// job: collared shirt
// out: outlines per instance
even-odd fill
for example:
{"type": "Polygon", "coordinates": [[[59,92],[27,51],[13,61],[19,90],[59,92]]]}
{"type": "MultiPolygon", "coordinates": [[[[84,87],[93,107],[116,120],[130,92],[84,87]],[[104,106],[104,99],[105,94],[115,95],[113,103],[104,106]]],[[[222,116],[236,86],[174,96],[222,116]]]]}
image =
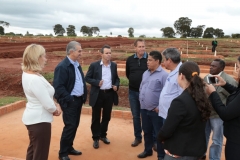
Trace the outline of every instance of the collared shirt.
{"type": "Polygon", "coordinates": [[[170,72],[168,76],[162,91],[160,95],[159,102],[159,116],[160,116],[165,119],[166,119],[168,111],[168,110],[173,99],[179,96],[183,91],[183,90],[179,85],[177,81],[179,70],[180,67],[182,63],[181,61],[174,70],[170,72]]]}
{"type": "Polygon", "coordinates": [[[111,62],[106,66],[104,65],[102,61],[101,60],[100,64],[102,67],[102,77],[103,83],[101,87],[100,88],[101,90],[108,89],[112,88],[112,78],[111,73],[111,69],[110,65],[111,67],[111,62]]]}
{"type": "Polygon", "coordinates": [[[139,98],[141,106],[141,109],[152,110],[158,107],[159,99],[159,97],[165,83],[168,73],[160,66],[152,73],[151,74],[150,70],[146,70],[143,74],[142,81],[140,87],[140,91],[139,98]]]}
{"type": "Polygon", "coordinates": [[[76,62],[71,59],[67,56],[71,64],[72,63],[74,65],[75,71],[75,82],[74,87],[71,93],[71,95],[78,96],[82,96],[84,93],[84,89],[82,77],[80,72],[78,68],[79,66],[79,64],[76,60],[76,62]]]}
{"type": "MultiPolygon", "coordinates": [[[[142,58],[147,58],[147,53],[145,51],[142,58]]],[[[134,58],[139,58],[137,55],[137,53],[135,53],[134,56],[134,58]]]]}

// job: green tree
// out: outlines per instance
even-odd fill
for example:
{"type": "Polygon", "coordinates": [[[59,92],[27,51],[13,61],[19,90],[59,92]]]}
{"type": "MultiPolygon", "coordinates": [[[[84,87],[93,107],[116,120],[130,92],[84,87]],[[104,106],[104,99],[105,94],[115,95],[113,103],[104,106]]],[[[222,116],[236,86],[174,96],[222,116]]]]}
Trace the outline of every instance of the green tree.
{"type": "Polygon", "coordinates": [[[1,25],[0,27],[0,35],[4,35],[5,34],[4,29],[1,25]]]}
{"type": "Polygon", "coordinates": [[[84,25],[84,26],[81,27],[80,32],[83,32],[81,33],[85,36],[89,35],[88,36],[93,34],[88,32],[90,32],[90,27],[84,25]]]}
{"type": "Polygon", "coordinates": [[[234,38],[240,38],[240,33],[236,33],[231,35],[233,39],[234,38]]]}
{"type": "Polygon", "coordinates": [[[67,32],[67,36],[76,36],[75,30],[75,26],[73,25],[69,25],[67,29],[66,27],[67,32]]]}
{"type": "Polygon", "coordinates": [[[5,34],[4,29],[5,25],[7,27],[9,27],[10,24],[9,23],[4,21],[0,21],[0,35],[4,35],[5,34]]]}
{"type": "Polygon", "coordinates": [[[146,35],[140,35],[139,38],[146,38],[146,35]]]}
{"type": "Polygon", "coordinates": [[[15,36],[15,33],[13,32],[8,32],[10,33],[5,33],[5,35],[10,36],[15,36]]]}
{"type": "Polygon", "coordinates": [[[180,17],[179,19],[174,22],[174,28],[176,29],[176,33],[182,36],[181,37],[181,38],[185,38],[189,36],[190,36],[191,29],[190,29],[192,21],[192,20],[187,17],[180,17]]]}
{"type": "Polygon", "coordinates": [[[203,36],[203,38],[213,38],[215,31],[216,30],[212,27],[209,27],[205,29],[203,36]]]}
{"type": "Polygon", "coordinates": [[[162,35],[162,37],[172,38],[176,38],[174,37],[176,33],[175,32],[173,28],[171,27],[166,27],[159,30],[163,32],[162,35]]]}
{"type": "Polygon", "coordinates": [[[61,24],[56,24],[53,28],[55,35],[59,36],[63,36],[64,32],[65,34],[65,29],[63,28],[61,24]]]}
{"type": "Polygon", "coordinates": [[[91,33],[95,34],[99,34],[97,33],[100,32],[99,28],[97,27],[92,27],[90,28],[91,32],[91,33]]]}
{"type": "Polygon", "coordinates": [[[128,30],[128,33],[129,37],[134,37],[133,32],[134,34],[134,30],[131,26],[128,30]]]}
{"type": "Polygon", "coordinates": [[[193,27],[191,28],[190,37],[199,38],[197,37],[202,37],[203,31],[203,30],[205,27],[205,25],[198,25],[197,27],[193,27]]]}
{"type": "Polygon", "coordinates": [[[214,32],[214,35],[219,38],[223,38],[224,37],[224,33],[222,29],[216,28],[214,32]]]}
{"type": "Polygon", "coordinates": [[[110,32],[110,35],[112,35],[112,32],[110,32]]]}
{"type": "Polygon", "coordinates": [[[0,21],[0,25],[4,26],[9,27],[10,24],[9,23],[4,21],[0,21]]]}

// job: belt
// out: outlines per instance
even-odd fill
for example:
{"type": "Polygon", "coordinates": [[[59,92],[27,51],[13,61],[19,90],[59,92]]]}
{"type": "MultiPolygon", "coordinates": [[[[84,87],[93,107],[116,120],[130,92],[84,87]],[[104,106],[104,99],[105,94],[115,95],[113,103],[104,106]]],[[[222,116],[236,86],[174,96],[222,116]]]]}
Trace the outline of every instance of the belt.
{"type": "Polygon", "coordinates": [[[109,89],[101,89],[100,91],[105,93],[112,92],[114,90],[111,88],[109,89]]]}
{"type": "Polygon", "coordinates": [[[164,153],[174,158],[178,158],[182,156],[180,156],[172,154],[167,150],[165,149],[164,151],[166,152],[164,153]]]}
{"type": "Polygon", "coordinates": [[[79,96],[73,95],[74,98],[82,98],[82,96],[79,96]]]}

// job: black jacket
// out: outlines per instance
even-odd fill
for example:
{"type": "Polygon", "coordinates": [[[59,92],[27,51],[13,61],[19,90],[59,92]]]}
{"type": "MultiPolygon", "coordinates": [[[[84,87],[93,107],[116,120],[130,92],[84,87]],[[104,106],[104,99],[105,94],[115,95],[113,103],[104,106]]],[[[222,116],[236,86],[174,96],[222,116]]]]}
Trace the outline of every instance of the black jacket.
{"type": "Polygon", "coordinates": [[[231,95],[229,95],[227,99],[226,106],[223,104],[220,98],[217,93],[218,92],[213,92],[209,97],[209,98],[211,101],[212,105],[218,114],[220,118],[224,121],[224,135],[227,139],[227,140],[235,143],[240,144],[240,88],[237,88],[228,83],[226,83],[226,85],[222,87],[227,90],[231,95]]]}
{"type": "MultiPolygon", "coordinates": [[[[100,90],[99,83],[102,79],[102,66],[100,64],[101,61],[97,61],[90,64],[88,71],[85,77],[86,82],[90,84],[91,84],[90,96],[89,101],[89,105],[93,107],[94,107],[98,97],[99,91],[100,90]]],[[[119,79],[117,71],[117,64],[113,62],[111,62],[111,64],[110,69],[111,67],[112,85],[118,86],[116,87],[119,88],[120,79],[119,79]]],[[[116,98],[118,98],[116,92],[114,92],[115,99],[116,98]]]]}
{"type": "Polygon", "coordinates": [[[195,156],[193,157],[202,156],[206,151],[206,145],[205,130],[206,122],[202,121],[201,114],[197,107],[195,102],[187,90],[184,90],[183,93],[173,100],[168,111],[168,115],[164,124],[159,133],[158,138],[161,142],[164,142],[164,149],[166,149],[172,154],[182,156],[195,156]]]}
{"type": "MultiPolygon", "coordinates": [[[[71,100],[73,100],[73,96],[70,95],[74,87],[75,81],[75,69],[67,57],[64,60],[59,63],[55,69],[54,74],[53,87],[55,88],[55,92],[54,96],[62,108],[63,107],[67,107],[67,103],[71,100]]],[[[83,72],[81,66],[78,67],[78,68],[81,74],[84,87],[83,102],[84,104],[87,98],[87,89],[85,81],[83,72]]]]}

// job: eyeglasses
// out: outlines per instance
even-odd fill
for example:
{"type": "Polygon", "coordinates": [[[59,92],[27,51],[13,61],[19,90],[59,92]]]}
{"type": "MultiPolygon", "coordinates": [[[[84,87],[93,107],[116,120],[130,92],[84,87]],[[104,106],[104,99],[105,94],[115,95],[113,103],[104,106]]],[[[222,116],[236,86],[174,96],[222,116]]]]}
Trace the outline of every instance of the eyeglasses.
{"type": "Polygon", "coordinates": [[[141,62],[140,64],[140,59],[138,59],[138,65],[140,68],[141,62]]]}

